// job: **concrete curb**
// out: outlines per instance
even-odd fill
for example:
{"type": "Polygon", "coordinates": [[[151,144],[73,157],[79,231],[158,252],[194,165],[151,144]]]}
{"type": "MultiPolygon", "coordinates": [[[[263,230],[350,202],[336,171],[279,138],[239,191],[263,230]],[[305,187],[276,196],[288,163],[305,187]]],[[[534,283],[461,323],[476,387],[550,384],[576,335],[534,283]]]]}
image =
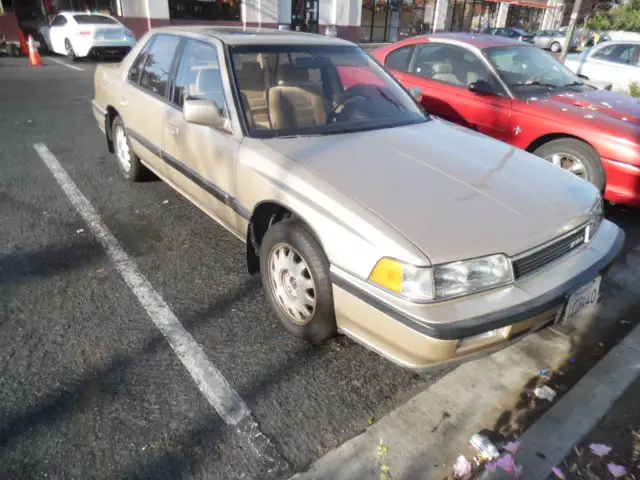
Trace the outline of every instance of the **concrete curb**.
{"type": "MultiPolygon", "coordinates": [[[[380,478],[381,462],[375,455],[381,441],[387,448],[384,463],[389,466],[393,480],[443,478],[452,471],[444,462],[453,462],[458,454],[468,451],[468,440],[475,433],[486,428],[492,429],[502,414],[514,406],[527,382],[537,378],[541,368],[557,368],[572,356],[577,334],[583,341],[621,318],[622,314],[638,301],[640,288],[640,247],[612,267],[603,282],[603,308],[582,316],[575,326],[574,335],[567,335],[547,329],[529,337],[510,347],[487,357],[463,364],[370,427],[365,432],[350,440],[313,463],[306,472],[294,475],[290,480],[372,480],[380,478]]],[[[549,463],[535,463],[538,447],[536,431],[541,431],[542,427],[532,428],[533,432],[522,438],[522,448],[518,455],[518,462],[524,464],[524,472],[550,472],[549,463]]],[[[625,341],[620,348],[625,349],[625,355],[617,354],[618,362],[628,361],[632,350],[639,354],[640,338],[634,336],[625,341]]],[[[632,374],[627,368],[619,385],[609,383],[592,391],[602,396],[601,389],[616,389],[621,393],[630,381],[632,374]]],[[[584,393],[598,386],[586,380],[579,394],[571,396],[584,402],[591,394],[584,393]]],[[[593,375],[614,377],[613,372],[606,364],[593,375]]],[[[563,448],[558,447],[564,440],[559,437],[556,442],[557,454],[548,457],[562,459],[563,448]]],[[[550,429],[559,424],[550,416],[546,423],[548,429],[544,435],[549,436],[550,429]]],[[[601,409],[612,403],[611,399],[593,405],[601,409]]],[[[532,476],[526,478],[546,478],[532,476]]]]}
{"type": "Polygon", "coordinates": [[[638,326],[618,345],[612,350],[555,405],[529,429],[524,434],[520,439],[522,445],[516,459],[523,467],[523,480],[545,479],[550,475],[551,469],[562,461],[570,452],[573,446],[579,442],[599,421],[615,402],[640,375],[640,326],[638,326]]]}

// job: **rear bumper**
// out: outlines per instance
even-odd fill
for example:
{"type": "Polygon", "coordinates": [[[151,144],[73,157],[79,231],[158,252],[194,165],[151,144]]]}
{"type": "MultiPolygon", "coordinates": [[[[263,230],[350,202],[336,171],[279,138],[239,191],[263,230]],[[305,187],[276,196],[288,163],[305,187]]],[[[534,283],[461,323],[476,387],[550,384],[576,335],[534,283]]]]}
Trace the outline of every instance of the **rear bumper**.
{"type": "Polygon", "coordinates": [[[624,234],[616,225],[605,221],[591,242],[582,250],[571,255],[555,266],[506,288],[438,304],[415,307],[411,313],[400,305],[392,305],[362,282],[354,281],[332,267],[333,291],[339,330],[398,364],[416,371],[422,371],[437,365],[462,360],[502,348],[514,341],[539,330],[561,318],[568,296],[604,272],[623,248],[624,234]],[[484,338],[476,336],[499,329],[494,336],[484,338]],[[443,317],[449,321],[440,321],[443,317]]]}
{"type": "Polygon", "coordinates": [[[611,202],[635,208],[640,208],[640,167],[612,160],[602,159],[606,174],[607,182],[605,193],[605,199],[611,202]]]}
{"type": "Polygon", "coordinates": [[[129,40],[121,40],[99,41],[94,40],[77,42],[74,45],[74,51],[78,57],[84,57],[99,53],[119,55],[125,54],[129,52],[136,42],[133,38],[129,40]]]}

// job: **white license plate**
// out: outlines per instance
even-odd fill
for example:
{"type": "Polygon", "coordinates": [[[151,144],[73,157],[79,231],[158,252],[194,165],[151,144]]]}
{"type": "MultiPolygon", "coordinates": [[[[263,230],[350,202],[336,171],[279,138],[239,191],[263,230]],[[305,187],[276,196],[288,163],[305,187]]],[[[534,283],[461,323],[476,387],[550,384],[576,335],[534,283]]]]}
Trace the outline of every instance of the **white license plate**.
{"type": "Polygon", "coordinates": [[[599,299],[600,286],[601,282],[601,276],[598,276],[588,284],[575,291],[568,299],[561,324],[569,323],[580,311],[597,303],[599,299]]]}

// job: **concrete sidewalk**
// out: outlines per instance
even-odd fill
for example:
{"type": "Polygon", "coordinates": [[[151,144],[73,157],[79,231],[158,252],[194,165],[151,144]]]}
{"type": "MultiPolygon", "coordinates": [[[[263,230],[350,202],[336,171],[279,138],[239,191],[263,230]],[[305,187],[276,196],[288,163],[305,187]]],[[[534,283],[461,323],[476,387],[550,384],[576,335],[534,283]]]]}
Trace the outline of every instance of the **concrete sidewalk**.
{"type": "MultiPolygon", "coordinates": [[[[531,398],[531,392],[540,378],[540,369],[556,370],[569,364],[577,349],[596,343],[597,334],[614,326],[636,306],[640,297],[640,247],[612,267],[603,280],[601,307],[581,317],[572,332],[561,334],[548,329],[490,356],[462,365],[348,442],[316,461],[306,472],[295,475],[292,480],[332,479],[336,480],[379,479],[383,468],[389,469],[393,480],[444,478],[451,473],[451,466],[458,454],[469,454],[468,441],[472,435],[482,430],[508,432],[511,437],[520,437],[519,427],[507,425],[522,411],[523,398],[531,398]]],[[[589,430],[635,377],[640,360],[640,329],[636,329],[632,335],[614,350],[561,400],[549,413],[521,437],[522,449],[517,458],[524,468],[528,479],[546,478],[553,466],[564,458],[579,436],[589,430]],[[555,428],[563,418],[577,424],[564,433],[555,428]],[[581,402],[592,411],[582,410],[580,415],[572,416],[571,412],[581,402]],[[537,457],[542,448],[545,452],[546,461],[537,457]],[[551,443],[545,447],[545,439],[552,439],[551,443]]]]}

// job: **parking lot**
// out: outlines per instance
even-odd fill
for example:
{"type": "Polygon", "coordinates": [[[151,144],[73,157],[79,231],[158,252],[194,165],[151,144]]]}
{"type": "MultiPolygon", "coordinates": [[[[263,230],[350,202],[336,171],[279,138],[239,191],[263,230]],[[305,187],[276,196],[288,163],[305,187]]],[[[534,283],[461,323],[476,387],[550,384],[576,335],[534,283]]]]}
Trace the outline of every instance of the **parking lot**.
{"type": "MultiPolygon", "coordinates": [[[[245,246],[162,182],[156,180],[134,185],[122,179],[91,114],[94,62],[68,63],[61,57],[44,57],[45,68],[30,68],[26,58],[0,58],[0,219],[0,361],[3,383],[0,393],[0,478],[250,478],[287,477],[367,428],[368,418],[380,418],[435,381],[444,373],[418,376],[400,368],[341,336],[323,347],[312,347],[286,333],[265,304],[259,278],[245,273],[245,246]],[[122,269],[94,235],[86,218],[100,221],[127,255],[125,261],[149,281],[142,295],[158,295],[249,410],[254,423],[245,429],[221,418],[204,396],[139,299],[122,276],[122,269]],[[45,145],[93,210],[83,218],[34,145],[45,145]]],[[[640,214],[611,205],[607,215],[627,231],[626,250],[640,245],[640,214]]]]}

